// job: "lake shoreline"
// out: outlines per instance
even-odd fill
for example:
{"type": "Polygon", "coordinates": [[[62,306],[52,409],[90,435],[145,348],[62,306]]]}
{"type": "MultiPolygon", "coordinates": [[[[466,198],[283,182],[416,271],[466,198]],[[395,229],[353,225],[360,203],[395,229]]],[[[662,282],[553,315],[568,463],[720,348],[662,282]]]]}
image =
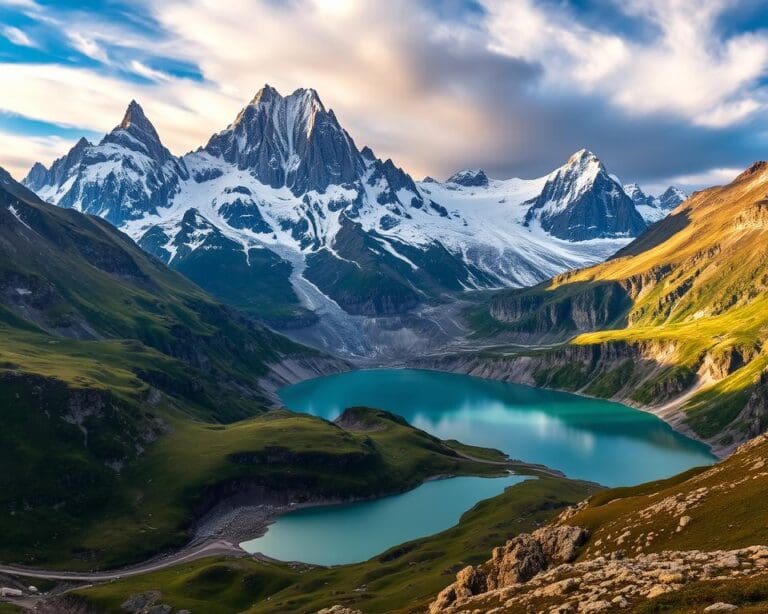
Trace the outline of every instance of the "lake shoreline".
{"type": "MultiPolygon", "coordinates": [[[[365,497],[335,498],[319,498],[303,502],[283,503],[262,500],[254,504],[233,503],[223,500],[214,508],[205,513],[196,523],[192,540],[185,548],[191,548],[208,542],[225,540],[239,544],[257,539],[265,535],[269,529],[281,516],[301,510],[348,505],[375,501],[411,492],[429,482],[464,477],[473,477],[479,479],[501,479],[510,475],[516,475],[530,479],[536,479],[541,476],[564,478],[563,473],[540,465],[529,465],[513,460],[503,463],[478,459],[471,460],[496,466],[507,471],[496,476],[457,474],[440,474],[428,477],[409,487],[393,492],[387,492],[365,497]]],[[[262,556],[268,559],[272,558],[256,551],[250,556],[262,556]]],[[[314,565],[298,561],[292,561],[307,565],[314,565]]]]}
{"type": "Polygon", "coordinates": [[[465,375],[483,380],[517,384],[534,389],[561,392],[593,400],[615,402],[653,415],[662,420],[678,433],[706,446],[710,452],[720,460],[727,458],[739,444],[721,445],[703,438],[685,423],[686,414],[681,409],[685,402],[701,387],[699,382],[680,396],[663,405],[653,406],[645,405],[628,398],[605,398],[587,394],[580,390],[571,390],[546,386],[538,386],[524,377],[515,377],[514,371],[496,375],[492,372],[488,374],[479,374],[475,372],[476,368],[466,368],[463,364],[448,368],[430,364],[430,358],[434,360],[451,358],[458,363],[460,357],[480,360],[476,354],[468,352],[468,356],[449,354],[421,358],[410,361],[361,367],[356,370],[389,369],[409,369],[465,375]]]}
{"type": "MultiPolygon", "coordinates": [[[[459,366],[447,368],[436,364],[432,361],[450,359],[457,361],[461,358],[480,359],[476,351],[467,351],[463,353],[444,353],[409,359],[394,361],[384,361],[372,359],[339,359],[336,364],[332,361],[326,362],[324,372],[312,372],[307,370],[289,369],[290,376],[278,382],[271,382],[270,393],[274,400],[275,407],[282,407],[278,394],[279,386],[292,385],[319,378],[359,371],[369,371],[386,369],[409,370],[420,370],[432,372],[465,375],[483,380],[518,384],[534,389],[561,392],[593,400],[615,402],[653,415],[662,420],[678,433],[702,444],[719,460],[727,458],[739,444],[722,445],[705,439],[700,436],[685,423],[686,414],[680,409],[690,397],[700,388],[701,381],[683,394],[663,405],[651,406],[643,404],[628,398],[607,398],[590,395],[580,390],[571,390],[546,386],[538,386],[523,377],[516,378],[513,372],[501,374],[478,374],[469,369],[459,366]]],[[[542,346],[542,348],[550,348],[555,346],[542,346]]]]}

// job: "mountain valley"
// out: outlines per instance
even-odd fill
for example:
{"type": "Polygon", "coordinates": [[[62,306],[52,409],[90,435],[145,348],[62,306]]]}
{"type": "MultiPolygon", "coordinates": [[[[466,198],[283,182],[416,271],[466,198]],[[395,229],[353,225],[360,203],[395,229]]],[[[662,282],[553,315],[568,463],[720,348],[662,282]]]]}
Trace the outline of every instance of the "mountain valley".
{"type": "MultiPolygon", "coordinates": [[[[539,179],[492,180],[482,171],[461,171],[442,184],[430,178],[418,183],[390,160],[380,161],[368,147],[359,148],[313,89],[300,89],[285,97],[266,85],[226,129],[213,136],[204,147],[180,157],[172,156],[137,102],[131,102],[121,123],[97,145],[81,139],[68,154],[47,168],[36,163],[23,183],[48,202],[102,217],[119,227],[146,250],[228,304],[249,313],[295,339],[348,358],[388,358],[446,344],[457,331],[446,332],[467,290],[528,286],[563,271],[602,261],[645,230],[648,222],[595,155],[583,149],[572,156],[564,166],[539,179]]],[[[642,207],[654,222],[668,207],[646,197],[642,207]]]]}
{"type": "Polygon", "coordinates": [[[4,404],[3,459],[3,542],[0,579],[33,573],[57,587],[35,603],[54,612],[159,611],[462,611],[466,608],[523,611],[532,603],[574,609],[550,584],[601,612],[651,603],[709,604],[717,594],[759,608],[768,598],[754,588],[764,578],[760,527],[718,542],[699,534],[709,526],[698,506],[711,506],[736,524],[744,508],[763,513],[756,489],[766,420],[763,346],[765,162],[754,165],[730,184],[686,195],[674,187],[655,198],[617,180],[590,150],[578,150],[562,167],[539,179],[493,179],[480,169],[460,171],[445,181],[413,181],[405,171],[357,146],[311,89],[284,97],[267,85],[229,127],[196,151],[177,158],[166,149],[139,105],[132,101],[122,122],[97,145],[83,140],[49,168],[35,164],[22,185],[0,173],[0,399],[4,404]],[[621,401],[652,412],[725,457],[749,438],[759,438],[711,469],[694,469],[668,480],[610,490],[507,457],[505,453],[433,436],[418,411],[410,424],[391,411],[352,406],[333,421],[279,408],[278,388],[310,377],[392,363],[553,388],[621,401]],[[530,477],[472,508],[452,529],[399,546],[365,562],[328,568],[246,555],[232,540],[248,539],[294,507],[357,501],[403,492],[437,476],[497,476],[511,471],[530,477]],[[656,508],[672,514],[668,523],[636,533],[656,508]],[[62,588],[56,572],[42,567],[66,567],[75,585],[62,588]],[[588,574],[599,574],[606,591],[587,591],[588,574]],[[741,465],[752,467],[753,478],[737,479],[741,465]],[[735,505],[723,511],[725,493],[735,505]]]}

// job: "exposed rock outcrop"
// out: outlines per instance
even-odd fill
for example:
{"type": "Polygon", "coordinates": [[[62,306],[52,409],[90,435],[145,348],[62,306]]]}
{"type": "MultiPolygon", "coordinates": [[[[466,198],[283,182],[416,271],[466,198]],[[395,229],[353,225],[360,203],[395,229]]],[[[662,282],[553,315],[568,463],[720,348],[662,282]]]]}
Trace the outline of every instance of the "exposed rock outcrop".
{"type": "MultiPolygon", "coordinates": [[[[451,614],[457,612],[492,611],[545,611],[563,613],[607,612],[623,608],[635,603],[679,590],[688,583],[704,580],[724,580],[768,574],[768,549],[764,546],[753,546],[748,548],[726,551],[667,551],[628,558],[617,557],[609,558],[601,557],[573,564],[561,564],[549,569],[527,581],[511,582],[478,593],[472,592],[466,584],[457,587],[458,582],[444,590],[430,606],[430,614],[451,614]]],[[[707,607],[704,611],[726,611],[733,608],[724,608],[719,602],[707,607]]]]}
{"type": "Polygon", "coordinates": [[[459,572],[454,583],[444,589],[430,607],[431,614],[448,611],[477,595],[501,589],[508,586],[527,582],[550,566],[572,562],[576,556],[578,548],[587,538],[586,530],[579,527],[562,525],[542,528],[530,534],[522,534],[510,540],[503,546],[494,549],[490,560],[480,567],[468,566],[459,572]]]}

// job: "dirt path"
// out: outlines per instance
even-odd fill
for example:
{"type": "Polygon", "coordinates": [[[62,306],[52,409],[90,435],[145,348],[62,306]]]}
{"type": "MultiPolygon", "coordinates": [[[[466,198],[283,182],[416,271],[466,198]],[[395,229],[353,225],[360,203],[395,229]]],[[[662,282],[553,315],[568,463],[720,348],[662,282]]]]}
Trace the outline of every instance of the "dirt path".
{"type": "Polygon", "coordinates": [[[90,582],[99,582],[120,579],[160,570],[179,564],[211,556],[244,556],[248,555],[238,545],[224,539],[218,539],[185,548],[180,551],[159,559],[154,559],[140,565],[103,572],[72,572],[52,570],[46,570],[9,565],[0,565],[0,574],[23,577],[53,580],[64,580],[90,582]]]}

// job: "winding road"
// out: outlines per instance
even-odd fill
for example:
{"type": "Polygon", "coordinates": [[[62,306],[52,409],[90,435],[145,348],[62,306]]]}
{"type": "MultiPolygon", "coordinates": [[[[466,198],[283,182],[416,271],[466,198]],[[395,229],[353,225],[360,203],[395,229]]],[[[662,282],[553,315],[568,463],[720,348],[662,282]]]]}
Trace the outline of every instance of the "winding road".
{"type": "Polygon", "coordinates": [[[217,539],[189,547],[161,559],[154,559],[136,566],[109,571],[99,572],[73,572],[50,570],[45,570],[12,565],[0,565],[0,574],[23,577],[53,580],[62,580],[92,582],[100,582],[121,579],[164,569],[179,564],[213,556],[239,557],[248,555],[238,545],[223,539],[217,539]]]}

